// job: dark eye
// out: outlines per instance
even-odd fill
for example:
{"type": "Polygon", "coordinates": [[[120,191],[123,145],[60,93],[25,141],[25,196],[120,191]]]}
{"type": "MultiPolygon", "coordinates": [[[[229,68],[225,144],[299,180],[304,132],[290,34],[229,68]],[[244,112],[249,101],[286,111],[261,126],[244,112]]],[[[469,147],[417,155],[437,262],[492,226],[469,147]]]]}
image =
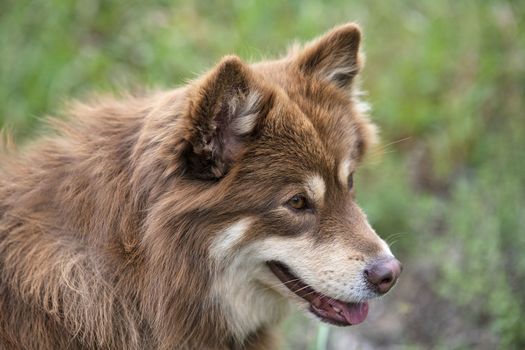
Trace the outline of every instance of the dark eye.
{"type": "Polygon", "coordinates": [[[288,200],[287,204],[291,207],[296,210],[303,210],[308,208],[306,196],[299,194],[297,194],[288,200]]]}
{"type": "Polygon", "coordinates": [[[351,173],[348,178],[348,189],[351,190],[353,189],[354,182],[353,177],[353,173],[351,173]]]}

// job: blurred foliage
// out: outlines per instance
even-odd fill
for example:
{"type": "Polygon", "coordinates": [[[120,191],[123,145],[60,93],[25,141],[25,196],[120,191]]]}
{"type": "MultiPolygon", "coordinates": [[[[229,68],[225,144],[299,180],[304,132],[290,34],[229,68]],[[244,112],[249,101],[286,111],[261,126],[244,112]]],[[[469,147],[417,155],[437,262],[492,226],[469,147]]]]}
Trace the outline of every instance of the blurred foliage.
{"type": "MultiPolygon", "coordinates": [[[[372,152],[357,181],[359,199],[375,227],[392,245],[405,264],[406,284],[417,281],[431,297],[422,302],[407,300],[413,304],[397,321],[405,327],[388,339],[404,347],[525,349],[525,183],[525,90],[525,1],[350,1],[272,0],[199,1],[5,0],[0,2],[0,125],[12,130],[18,140],[30,140],[43,116],[57,111],[67,98],[81,98],[91,91],[104,92],[177,86],[208,68],[224,54],[235,53],[250,61],[281,54],[293,39],[307,40],[342,22],[357,21],[364,27],[367,62],[362,83],[374,108],[373,117],[381,127],[384,145],[372,152]],[[455,311],[444,315],[429,305],[438,301],[455,311]]],[[[297,314],[284,325],[292,348],[336,348],[329,329],[310,323],[297,314]]]]}

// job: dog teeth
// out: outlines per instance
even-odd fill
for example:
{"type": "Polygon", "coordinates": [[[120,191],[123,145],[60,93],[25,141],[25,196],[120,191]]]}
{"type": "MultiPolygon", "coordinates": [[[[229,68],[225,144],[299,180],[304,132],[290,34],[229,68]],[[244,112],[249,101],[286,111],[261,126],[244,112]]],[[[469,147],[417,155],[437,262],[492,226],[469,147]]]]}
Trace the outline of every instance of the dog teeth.
{"type": "Polygon", "coordinates": [[[338,313],[341,313],[342,310],[337,307],[333,306],[332,307],[334,310],[335,311],[338,313]]]}

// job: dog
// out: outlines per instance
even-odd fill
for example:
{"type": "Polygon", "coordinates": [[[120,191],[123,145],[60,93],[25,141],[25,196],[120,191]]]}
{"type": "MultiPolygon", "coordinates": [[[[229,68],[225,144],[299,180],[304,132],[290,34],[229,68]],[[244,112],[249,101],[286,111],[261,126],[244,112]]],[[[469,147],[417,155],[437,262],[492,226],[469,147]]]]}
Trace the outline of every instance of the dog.
{"type": "Polygon", "coordinates": [[[383,239],[376,234],[355,201],[353,175],[376,138],[376,130],[360,100],[357,75],[362,65],[361,32],[357,24],[340,25],[312,42],[294,48],[282,58],[248,65],[236,56],[226,56],[207,73],[183,87],[142,96],[97,99],[89,103],[73,103],[68,110],[69,118],[50,121],[54,131],[19,150],[3,152],[0,165],[0,345],[6,349],[277,349],[275,329],[291,303],[318,320],[340,326],[360,324],[367,316],[369,299],[383,295],[394,286],[402,268],[383,239]]]}

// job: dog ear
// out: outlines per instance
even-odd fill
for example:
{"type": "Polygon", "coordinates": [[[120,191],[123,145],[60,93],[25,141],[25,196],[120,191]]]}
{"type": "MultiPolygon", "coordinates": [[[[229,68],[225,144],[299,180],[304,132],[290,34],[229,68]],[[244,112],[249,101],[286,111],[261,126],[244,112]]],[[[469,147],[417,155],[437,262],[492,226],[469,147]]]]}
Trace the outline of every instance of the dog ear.
{"type": "Polygon", "coordinates": [[[246,142],[255,135],[258,124],[270,107],[271,95],[254,76],[254,72],[236,56],[227,56],[203,79],[195,84],[189,95],[189,109],[188,113],[189,123],[185,138],[187,145],[185,155],[188,171],[195,177],[201,179],[218,179],[224,176],[242,153],[246,142]]]}
{"type": "Polygon", "coordinates": [[[361,38],[361,32],[357,24],[350,23],[335,28],[326,34],[306,45],[304,49],[296,56],[296,62],[301,70],[305,73],[331,82],[342,88],[349,88],[354,78],[360,70],[362,58],[360,58],[359,49],[361,38]]]}

